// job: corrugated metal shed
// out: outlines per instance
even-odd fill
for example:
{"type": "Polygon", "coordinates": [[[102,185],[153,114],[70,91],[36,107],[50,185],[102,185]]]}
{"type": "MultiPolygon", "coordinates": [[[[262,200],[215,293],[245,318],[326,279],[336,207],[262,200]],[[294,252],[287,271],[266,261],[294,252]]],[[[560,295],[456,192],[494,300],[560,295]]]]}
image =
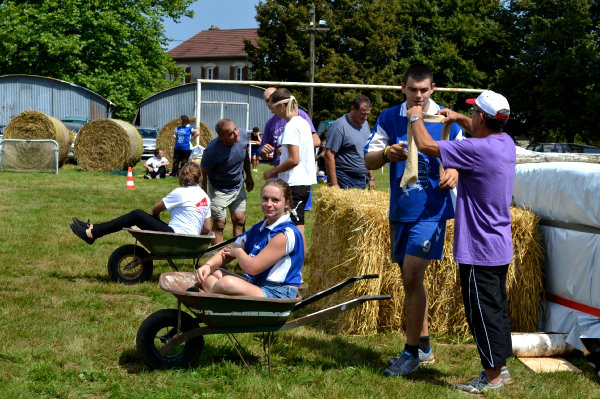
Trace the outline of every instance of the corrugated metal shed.
{"type": "MultiPolygon", "coordinates": [[[[246,85],[233,85],[209,84],[203,83],[201,97],[201,120],[214,132],[214,127],[217,121],[223,118],[232,119],[240,129],[252,130],[253,127],[259,127],[262,131],[265,124],[272,115],[270,111],[266,106],[263,99],[264,88],[246,85]]],[[[195,117],[195,109],[197,89],[197,83],[190,83],[158,93],[140,102],[134,124],[160,129],[169,121],[183,114],[195,117]]]]}
{"type": "Polygon", "coordinates": [[[5,75],[0,77],[0,124],[6,125],[13,117],[26,110],[33,110],[41,112],[59,119],[69,116],[85,117],[89,119],[108,118],[112,117],[113,103],[96,93],[83,87],[64,81],[52,78],[32,75],[5,75]]]}

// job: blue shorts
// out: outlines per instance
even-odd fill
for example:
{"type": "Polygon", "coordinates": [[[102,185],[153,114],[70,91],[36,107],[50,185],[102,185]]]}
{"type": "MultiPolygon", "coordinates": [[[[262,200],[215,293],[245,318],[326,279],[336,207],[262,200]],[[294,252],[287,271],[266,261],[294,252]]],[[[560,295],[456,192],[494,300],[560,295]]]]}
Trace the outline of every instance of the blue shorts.
{"type": "Polygon", "coordinates": [[[266,281],[259,286],[264,293],[265,297],[270,298],[293,299],[298,297],[298,289],[288,285],[283,285],[279,283],[275,283],[266,281]]]}
{"type": "Polygon", "coordinates": [[[254,144],[253,147],[251,151],[251,156],[259,156],[260,152],[260,148],[257,144],[255,148],[254,144]]]}
{"type": "Polygon", "coordinates": [[[393,261],[401,264],[406,254],[429,260],[442,260],[446,226],[446,220],[429,221],[398,223],[390,222],[390,241],[391,253],[393,261]]]}

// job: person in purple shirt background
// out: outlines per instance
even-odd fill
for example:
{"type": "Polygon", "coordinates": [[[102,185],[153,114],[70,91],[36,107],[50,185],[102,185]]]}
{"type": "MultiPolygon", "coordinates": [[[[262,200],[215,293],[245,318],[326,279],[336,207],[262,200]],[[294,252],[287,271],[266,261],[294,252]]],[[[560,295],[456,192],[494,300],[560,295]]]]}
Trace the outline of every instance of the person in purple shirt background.
{"type": "Polygon", "coordinates": [[[492,390],[499,390],[513,381],[506,367],[506,359],[512,355],[510,324],[507,310],[506,275],[513,256],[510,209],[516,162],[516,149],[512,138],[503,132],[510,114],[510,107],[505,97],[492,91],[485,90],[475,99],[466,100],[471,105],[471,118],[448,109],[439,110],[439,114],[445,116],[444,123],[455,122],[472,134],[473,138],[457,141],[434,141],[424,127],[422,107],[411,107],[407,112],[407,116],[417,119],[411,127],[418,148],[422,153],[440,158],[444,167],[457,169],[459,173],[455,214],[454,257],[459,266],[462,293],[468,325],[475,340],[483,368],[482,374],[466,384],[457,384],[458,389],[477,394],[492,390]]]}
{"type": "MultiPolygon", "coordinates": [[[[286,124],[287,123],[284,118],[280,118],[274,115],[266,122],[260,147],[260,155],[262,159],[268,159],[268,154],[273,153],[273,166],[279,165],[280,159],[280,152],[281,144],[279,143],[279,139],[283,132],[286,124]]],[[[320,144],[320,139],[317,134],[314,126],[310,118],[306,112],[301,109],[298,110],[298,115],[307,121],[311,128],[313,144],[316,149],[320,144]]],[[[271,110],[270,105],[271,107],[270,97],[277,88],[271,87],[264,90],[263,97],[267,106],[271,110]]]]}

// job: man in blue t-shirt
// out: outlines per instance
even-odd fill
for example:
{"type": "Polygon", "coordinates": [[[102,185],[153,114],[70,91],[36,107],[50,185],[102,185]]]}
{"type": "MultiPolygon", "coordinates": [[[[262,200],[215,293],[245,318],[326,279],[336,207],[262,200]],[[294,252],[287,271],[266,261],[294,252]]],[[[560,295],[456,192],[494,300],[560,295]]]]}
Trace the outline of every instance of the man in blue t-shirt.
{"type": "MultiPolygon", "coordinates": [[[[402,91],[406,97],[406,102],[387,109],[378,118],[365,148],[365,164],[368,169],[375,170],[390,162],[390,244],[392,260],[400,265],[405,296],[404,305],[406,317],[406,344],[400,356],[389,360],[391,364],[384,374],[391,376],[405,376],[418,370],[420,365],[434,362],[432,350],[429,343],[427,301],[424,285],[425,270],[431,260],[442,259],[446,221],[454,216],[449,189],[456,187],[458,172],[447,167],[440,176],[440,163],[438,158],[418,153],[418,180],[410,185],[400,186],[408,155],[407,146],[408,125],[415,122],[407,117],[407,109],[417,106],[426,114],[435,115],[442,108],[429,98],[435,89],[432,72],[424,64],[414,64],[407,69],[402,82],[402,91]]],[[[441,140],[443,124],[426,122],[425,126],[434,139],[441,140]]],[[[449,140],[461,139],[462,131],[458,125],[452,124],[449,140]]]]}
{"type": "Polygon", "coordinates": [[[246,132],[241,134],[233,121],[226,119],[222,119],[214,126],[218,136],[209,143],[203,153],[201,162],[202,174],[201,187],[208,193],[211,203],[212,231],[216,234],[212,244],[223,242],[223,233],[226,222],[227,208],[229,210],[233,226],[233,235],[237,236],[243,233],[246,219],[246,193],[244,186],[248,192],[252,191],[254,184],[251,172],[251,166],[246,132]],[[207,179],[210,184],[207,191],[207,179]]]}
{"type": "Polygon", "coordinates": [[[182,115],[180,118],[182,124],[175,129],[174,137],[175,141],[173,157],[173,167],[170,176],[177,177],[179,169],[187,162],[191,154],[191,141],[199,135],[199,131],[195,126],[191,125],[188,116],[182,115]]]}
{"type": "MultiPolygon", "coordinates": [[[[506,358],[512,355],[510,324],[507,310],[506,275],[513,256],[510,209],[516,162],[516,149],[512,138],[503,132],[510,113],[508,101],[500,94],[487,90],[474,99],[470,99],[466,102],[473,105],[471,118],[447,109],[439,111],[445,117],[444,122],[456,122],[474,137],[458,142],[436,141],[431,138],[420,119],[413,124],[413,133],[420,152],[442,159],[443,165],[459,170],[459,181],[457,194],[454,239],[454,257],[459,266],[462,293],[467,321],[476,343],[484,371],[469,383],[456,385],[458,389],[477,394],[503,389],[505,384],[512,380],[506,367],[506,358]]],[[[407,112],[408,117],[417,118],[422,117],[422,110],[413,106],[407,112]]]]}
{"type": "Polygon", "coordinates": [[[330,186],[346,189],[355,188],[365,189],[367,182],[369,189],[375,189],[374,173],[365,167],[364,158],[364,147],[370,136],[370,131],[367,119],[371,110],[371,103],[368,97],[361,95],[355,98],[352,104],[350,112],[335,121],[329,129],[326,144],[325,159],[328,182],[330,186]]]}

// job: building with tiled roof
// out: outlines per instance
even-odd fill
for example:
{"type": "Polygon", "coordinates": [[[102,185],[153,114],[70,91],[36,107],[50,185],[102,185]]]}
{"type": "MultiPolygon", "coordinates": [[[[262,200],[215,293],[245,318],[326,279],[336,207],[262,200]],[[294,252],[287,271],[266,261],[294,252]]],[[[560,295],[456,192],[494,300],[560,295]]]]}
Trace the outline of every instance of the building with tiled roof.
{"type": "Polygon", "coordinates": [[[179,45],[168,52],[180,68],[187,73],[186,82],[192,82],[199,78],[206,79],[219,79],[244,80],[248,78],[251,70],[251,65],[248,60],[248,56],[244,49],[244,40],[248,40],[256,45],[258,35],[257,28],[220,30],[218,27],[212,26],[209,30],[204,30],[179,45]]]}

